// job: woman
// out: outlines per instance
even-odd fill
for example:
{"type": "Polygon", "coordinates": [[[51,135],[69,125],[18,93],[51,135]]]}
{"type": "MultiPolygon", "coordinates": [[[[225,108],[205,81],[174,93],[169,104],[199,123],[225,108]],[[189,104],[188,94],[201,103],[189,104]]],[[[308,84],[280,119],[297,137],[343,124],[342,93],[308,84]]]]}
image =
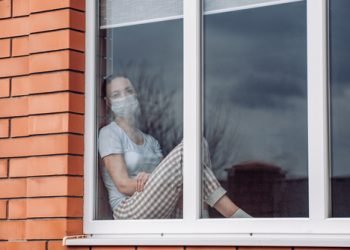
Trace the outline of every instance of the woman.
{"type": "MultiPolygon", "coordinates": [[[[163,159],[158,141],[150,135],[145,134],[138,129],[139,125],[140,108],[135,89],[128,78],[121,76],[116,76],[106,80],[106,94],[105,101],[108,108],[113,114],[113,120],[99,131],[99,152],[103,161],[102,176],[109,195],[109,200],[113,213],[113,219],[152,219],[171,218],[174,212],[182,192],[182,151],[183,145],[182,141],[163,159]]],[[[203,165],[203,201],[213,207],[226,217],[252,217],[238,207],[230,200],[210,169],[210,160],[203,165]]]]}

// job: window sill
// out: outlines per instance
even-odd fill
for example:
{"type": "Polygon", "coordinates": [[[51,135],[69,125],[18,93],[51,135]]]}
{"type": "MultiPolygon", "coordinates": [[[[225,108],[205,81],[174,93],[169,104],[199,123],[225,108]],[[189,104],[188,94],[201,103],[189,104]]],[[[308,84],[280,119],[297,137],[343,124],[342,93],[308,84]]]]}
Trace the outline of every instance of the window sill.
{"type": "Polygon", "coordinates": [[[332,234],[131,234],[127,235],[95,235],[73,236],[66,236],[63,240],[63,245],[70,246],[88,246],[111,245],[182,245],[191,246],[195,245],[210,246],[243,246],[247,245],[252,246],[293,246],[316,247],[350,247],[350,234],[344,234],[338,235],[332,234]]]}

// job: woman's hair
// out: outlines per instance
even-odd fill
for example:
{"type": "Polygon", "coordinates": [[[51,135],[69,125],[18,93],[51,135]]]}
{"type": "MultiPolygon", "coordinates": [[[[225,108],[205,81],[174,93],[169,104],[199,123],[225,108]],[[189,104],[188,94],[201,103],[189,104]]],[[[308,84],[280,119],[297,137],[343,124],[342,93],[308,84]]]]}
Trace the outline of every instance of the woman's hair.
{"type": "Polygon", "coordinates": [[[107,94],[106,89],[109,84],[116,78],[120,77],[129,79],[129,78],[126,73],[122,72],[116,72],[118,73],[114,73],[106,77],[102,83],[101,94],[103,98],[106,97],[107,94]]]}
{"type": "Polygon", "coordinates": [[[128,77],[125,73],[117,72],[119,73],[114,73],[108,76],[102,81],[101,88],[101,104],[105,107],[101,110],[103,110],[104,115],[101,116],[101,119],[99,127],[102,127],[113,120],[114,119],[114,115],[112,111],[108,108],[106,107],[105,102],[103,99],[107,97],[107,87],[114,79],[119,77],[128,78],[128,77]]]}

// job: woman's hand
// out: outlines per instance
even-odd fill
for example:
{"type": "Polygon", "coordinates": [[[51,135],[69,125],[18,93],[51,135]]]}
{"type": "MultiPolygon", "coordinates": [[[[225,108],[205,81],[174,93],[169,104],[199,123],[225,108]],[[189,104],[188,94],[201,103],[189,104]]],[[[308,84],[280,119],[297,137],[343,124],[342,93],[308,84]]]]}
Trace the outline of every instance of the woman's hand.
{"type": "Polygon", "coordinates": [[[150,175],[149,173],[143,172],[139,172],[136,177],[137,184],[136,187],[136,191],[138,192],[142,192],[144,190],[144,186],[148,179],[150,175]]]}
{"type": "Polygon", "coordinates": [[[113,181],[119,192],[120,192],[128,196],[132,195],[136,192],[140,192],[144,190],[144,187],[149,178],[150,173],[143,172],[139,172],[136,177],[129,178],[126,165],[124,158],[122,154],[113,154],[103,158],[104,164],[113,181]]]}

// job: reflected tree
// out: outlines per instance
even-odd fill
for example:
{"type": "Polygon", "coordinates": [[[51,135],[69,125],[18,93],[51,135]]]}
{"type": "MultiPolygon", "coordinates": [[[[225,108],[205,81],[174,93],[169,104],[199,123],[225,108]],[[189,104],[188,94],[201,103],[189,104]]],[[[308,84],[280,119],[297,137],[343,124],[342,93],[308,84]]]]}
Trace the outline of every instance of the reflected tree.
{"type": "MultiPolygon", "coordinates": [[[[141,108],[141,121],[140,126],[142,131],[155,137],[159,142],[162,149],[163,155],[166,155],[181,141],[183,133],[182,124],[182,116],[177,115],[176,109],[182,109],[182,105],[180,108],[174,105],[179,86],[169,86],[169,84],[165,83],[161,72],[155,72],[154,70],[150,70],[145,62],[139,63],[129,62],[123,66],[123,69],[121,75],[126,75],[129,77],[136,89],[141,108]]],[[[181,88],[182,87],[180,82],[179,84],[181,88]]]]}
{"type": "Polygon", "coordinates": [[[223,178],[224,172],[227,168],[233,165],[238,159],[243,147],[244,146],[238,131],[239,127],[239,116],[235,110],[227,110],[223,104],[216,103],[216,105],[209,106],[209,105],[206,106],[204,112],[205,125],[204,128],[204,135],[209,145],[209,151],[210,151],[213,170],[219,178],[223,178]]]}
{"type": "MultiPolygon", "coordinates": [[[[181,109],[175,99],[181,97],[182,101],[182,83],[175,84],[171,85],[165,82],[161,69],[157,72],[149,67],[146,62],[134,63],[136,62],[130,62],[123,65],[119,71],[121,75],[125,75],[131,80],[137,91],[141,109],[141,130],[146,133],[151,135],[159,141],[162,149],[163,155],[167,155],[181,140],[183,136],[183,121],[182,112],[177,112],[181,109]]],[[[222,177],[223,173],[228,166],[232,166],[239,155],[242,147],[242,141],[238,132],[239,124],[239,118],[234,110],[227,110],[224,105],[217,104],[217,106],[205,107],[205,124],[209,126],[204,126],[204,136],[208,143],[214,172],[222,177]]],[[[116,65],[122,65],[121,63],[116,65]]]]}

